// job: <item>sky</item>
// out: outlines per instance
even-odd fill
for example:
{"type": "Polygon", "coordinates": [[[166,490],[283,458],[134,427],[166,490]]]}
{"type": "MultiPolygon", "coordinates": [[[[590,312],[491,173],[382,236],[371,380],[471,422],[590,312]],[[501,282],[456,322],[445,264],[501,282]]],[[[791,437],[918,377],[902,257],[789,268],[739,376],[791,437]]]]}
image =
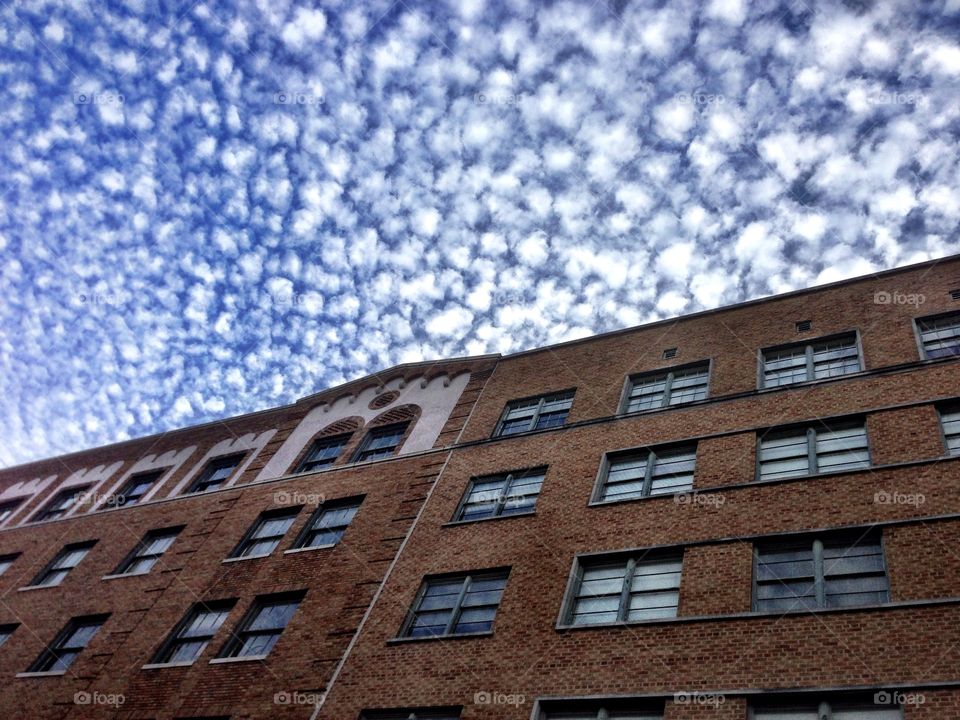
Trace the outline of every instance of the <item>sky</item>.
{"type": "Polygon", "coordinates": [[[0,3],[0,461],[5,466],[281,404],[398,363],[468,354],[507,353],[959,252],[960,0],[895,2],[787,0],[608,0],[572,2],[222,0],[20,1],[0,3]]]}

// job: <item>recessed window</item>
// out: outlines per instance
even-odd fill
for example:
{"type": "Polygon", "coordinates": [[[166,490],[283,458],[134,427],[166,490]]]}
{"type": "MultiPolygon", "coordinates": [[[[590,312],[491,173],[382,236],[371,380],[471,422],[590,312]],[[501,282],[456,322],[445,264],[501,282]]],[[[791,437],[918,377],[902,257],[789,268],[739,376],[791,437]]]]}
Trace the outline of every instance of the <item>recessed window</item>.
{"type": "Polygon", "coordinates": [[[642,701],[617,698],[608,699],[571,699],[559,701],[546,701],[541,704],[536,720],[660,720],[663,716],[663,700],[648,700],[642,701]]]}
{"type": "Polygon", "coordinates": [[[13,563],[20,555],[20,553],[13,553],[0,556],[0,577],[10,568],[13,563]]]}
{"type": "Polygon", "coordinates": [[[11,624],[6,624],[0,625],[0,646],[4,645],[19,626],[18,622],[11,624]]]}
{"type": "Polygon", "coordinates": [[[235,549],[231,552],[230,557],[235,558],[268,555],[276,548],[300,511],[301,506],[268,511],[261,514],[235,549]]]}
{"type": "MultiPolygon", "coordinates": [[[[877,707],[876,702],[849,703],[830,701],[830,702],[809,701],[762,706],[752,705],[750,717],[754,720],[903,720],[903,715],[899,705],[888,707],[877,707]]],[[[897,694],[881,691],[875,695],[892,697],[897,694]]]]}
{"type": "Polygon", "coordinates": [[[301,532],[294,544],[294,548],[322,547],[335,545],[340,542],[344,533],[360,507],[363,498],[349,498],[322,504],[313,514],[301,532]]]}
{"type": "Polygon", "coordinates": [[[960,454],[960,406],[953,405],[940,410],[940,417],[946,446],[949,454],[953,455],[960,454]]]}
{"type": "Polygon", "coordinates": [[[675,347],[665,349],[662,353],[662,359],[672,359],[676,357],[679,350],[675,347]]]}
{"type": "Polygon", "coordinates": [[[354,456],[353,461],[360,462],[393,456],[403,438],[409,423],[405,422],[386,426],[369,431],[354,456]]]}
{"type": "Polygon", "coordinates": [[[375,710],[365,710],[361,712],[360,720],[459,720],[461,716],[461,708],[454,708],[436,709],[427,708],[421,709],[375,710]]]}
{"type": "Polygon", "coordinates": [[[219,489],[231,477],[243,458],[243,453],[211,459],[188,488],[187,493],[201,493],[219,489]]]}
{"type": "Polygon", "coordinates": [[[924,358],[929,359],[960,355],[960,312],[949,315],[930,318],[923,318],[916,321],[921,341],[924,358]]]}
{"type": "Polygon", "coordinates": [[[862,469],[871,466],[865,426],[863,420],[825,423],[812,426],[769,431],[760,438],[759,457],[759,480],[770,480],[862,469]]]}
{"type": "Polygon", "coordinates": [[[758,611],[784,611],[877,604],[889,601],[888,584],[880,535],[871,534],[864,537],[825,536],[807,540],[761,543],[756,546],[755,565],[754,609],[758,611]]]}
{"type": "Polygon", "coordinates": [[[574,396],[574,390],[510,402],[507,406],[495,431],[494,436],[506,436],[519,433],[561,426],[565,424],[574,396]]]}
{"type": "Polygon", "coordinates": [[[154,658],[155,664],[178,663],[191,663],[199,657],[228,616],[235,603],[235,600],[196,603],[173,631],[154,658]]]}
{"type": "Polygon", "coordinates": [[[310,449],[298,466],[294,473],[304,473],[319,469],[333,464],[339,456],[351,438],[352,434],[346,434],[333,437],[319,438],[314,441],[310,449]]]}
{"type": "Polygon", "coordinates": [[[46,648],[28,670],[28,672],[63,672],[68,669],[102,626],[109,616],[105,615],[74,617],[59,634],[52,644],[46,648]]]}
{"type": "Polygon", "coordinates": [[[954,289],[948,292],[952,300],[960,300],[960,289],[954,289]]]}
{"type": "Polygon", "coordinates": [[[164,474],[167,469],[160,469],[136,474],[130,477],[119,492],[106,504],[110,507],[121,507],[139,503],[143,498],[164,474]]]}
{"type": "Polygon", "coordinates": [[[668,554],[644,553],[633,556],[602,556],[585,559],[578,563],[573,594],[566,616],[566,624],[573,625],[626,622],[675,617],[677,613],[683,555],[675,553],[668,554]]]}
{"type": "Polygon", "coordinates": [[[123,560],[114,573],[118,575],[132,575],[148,573],[161,557],[171,546],[182,529],[182,526],[149,531],[130,554],[123,560]]]}
{"type": "Polygon", "coordinates": [[[97,541],[89,541],[66,545],[43,570],[35,576],[29,586],[54,586],[59,585],[72,569],[78,565],[97,541]]]}
{"type": "Polygon", "coordinates": [[[90,486],[88,485],[63,490],[56,494],[52,500],[42,508],[32,520],[34,522],[59,518],[67,514],[70,509],[84,499],[90,486]]]}
{"type": "Polygon", "coordinates": [[[406,637],[437,637],[485,632],[492,630],[494,620],[508,576],[507,569],[491,572],[481,572],[462,575],[428,578],[421,587],[409,617],[401,634],[406,637]]]}
{"type": "Polygon", "coordinates": [[[266,657],[280,637],[284,629],[297,609],[305,592],[259,597],[255,602],[222,650],[219,657],[266,657]]]}
{"type": "Polygon", "coordinates": [[[709,365],[706,361],[685,367],[630,376],[623,411],[629,413],[679,405],[704,399],[708,396],[709,365]]]}
{"type": "Polygon", "coordinates": [[[797,344],[767,349],[762,352],[762,387],[766,388],[783,386],[807,381],[824,379],[859,372],[862,368],[856,334],[850,334],[806,344],[797,344]]]}
{"type": "Polygon", "coordinates": [[[809,332],[812,328],[812,320],[805,320],[796,322],[796,330],[798,333],[803,332],[809,332]]]}
{"type": "Polygon", "coordinates": [[[21,505],[23,500],[21,499],[17,499],[13,500],[7,501],[0,503],[0,523],[7,521],[21,505]]]}
{"type": "Polygon", "coordinates": [[[693,486],[696,452],[696,443],[678,446],[666,446],[609,453],[605,458],[601,474],[601,480],[594,501],[617,501],[690,491],[693,486]]]}
{"type": "Polygon", "coordinates": [[[455,521],[469,521],[533,512],[547,468],[537,468],[477,478],[470,480],[467,491],[454,518],[455,521]]]}

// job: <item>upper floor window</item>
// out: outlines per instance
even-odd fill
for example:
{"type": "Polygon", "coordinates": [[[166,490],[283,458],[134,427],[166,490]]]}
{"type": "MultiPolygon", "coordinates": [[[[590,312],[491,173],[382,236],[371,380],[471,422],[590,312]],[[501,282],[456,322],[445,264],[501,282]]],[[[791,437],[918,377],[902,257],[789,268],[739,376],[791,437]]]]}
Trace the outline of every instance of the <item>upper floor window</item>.
{"type": "Polygon", "coordinates": [[[28,670],[30,672],[40,672],[61,673],[67,670],[101,627],[109,616],[105,615],[74,617],[58,635],[52,644],[46,648],[28,670]]]}
{"type": "Polygon", "coordinates": [[[248,557],[258,557],[268,555],[276,548],[294,521],[301,508],[301,506],[269,511],[262,513],[248,531],[229,557],[233,558],[248,557]]]}
{"type": "Polygon", "coordinates": [[[794,344],[767,349],[762,352],[762,367],[761,387],[775,387],[813,380],[819,380],[858,372],[862,369],[856,333],[851,333],[836,337],[804,344],[794,344]]]}
{"type": "Polygon", "coordinates": [[[692,490],[695,466],[696,443],[678,446],[666,446],[624,451],[606,454],[602,468],[600,482],[593,498],[597,502],[627,500],[642,497],[684,492],[692,490]]]}
{"type": "Polygon", "coordinates": [[[135,474],[128,479],[119,493],[106,504],[110,507],[121,507],[136,504],[141,500],[164,474],[165,469],[159,469],[135,474]]]}
{"type": "Polygon", "coordinates": [[[19,626],[19,623],[13,623],[7,624],[0,625],[0,646],[2,646],[12,635],[19,626]]]}
{"type": "Polygon", "coordinates": [[[508,576],[508,569],[426,579],[421,587],[401,634],[407,637],[438,637],[491,631],[508,576]]]}
{"type": "Polygon", "coordinates": [[[466,493],[454,517],[454,521],[466,521],[533,512],[545,476],[546,468],[538,468],[471,479],[466,493]]]}
{"type": "Polygon", "coordinates": [[[565,623],[572,625],[625,622],[674,617],[677,613],[682,563],[682,554],[643,554],[631,556],[600,556],[578,561],[570,603],[565,614],[565,623]]]}
{"type": "Polygon", "coordinates": [[[948,454],[960,454],[960,406],[954,405],[940,409],[940,418],[948,454]]]}
{"type": "Polygon", "coordinates": [[[369,431],[354,456],[353,461],[358,462],[367,461],[391,456],[395,453],[403,438],[409,423],[404,422],[373,429],[369,431]]]}
{"type": "Polygon", "coordinates": [[[574,699],[543,702],[535,720],[661,720],[663,716],[663,702],[655,700],[644,701],[616,698],[607,698],[603,699],[574,699]]]}
{"type": "Polygon", "coordinates": [[[12,553],[0,556],[0,575],[3,575],[20,555],[20,553],[12,553]]]}
{"type": "Polygon", "coordinates": [[[88,541],[79,543],[68,544],[61,549],[51,562],[46,565],[33,579],[29,586],[52,586],[59,585],[72,569],[78,565],[97,541],[88,541]]]}
{"type": "Polygon", "coordinates": [[[309,520],[294,543],[293,548],[327,547],[337,545],[361,505],[362,498],[349,498],[343,500],[328,502],[318,507],[309,520]]]}
{"type": "Polygon", "coordinates": [[[155,664],[180,663],[192,663],[200,656],[228,616],[236,600],[222,600],[224,601],[200,602],[195,604],[177,626],[158,651],[154,658],[155,664]]]}
{"type": "Polygon", "coordinates": [[[132,575],[148,573],[157,562],[173,543],[181,530],[183,526],[150,531],[144,536],[134,549],[120,564],[113,573],[117,575],[132,575]]]}
{"type": "Polygon", "coordinates": [[[758,611],[783,611],[876,604],[888,602],[888,584],[880,535],[871,534],[861,538],[834,536],[796,541],[790,540],[757,544],[755,554],[754,609],[758,611]]]}
{"type": "Polygon", "coordinates": [[[949,315],[929,318],[921,318],[916,320],[918,330],[924,358],[929,359],[960,355],[960,313],[954,313],[949,315]]]}
{"type": "Polygon", "coordinates": [[[266,657],[279,639],[283,631],[300,604],[304,593],[298,593],[258,597],[235,631],[227,642],[218,657],[225,658],[243,657],[248,658],[259,658],[266,657]]]}
{"type": "Polygon", "coordinates": [[[758,464],[760,480],[787,478],[866,468],[870,466],[870,458],[865,427],[862,420],[832,422],[828,424],[771,431],[760,438],[758,464]]]}
{"type": "Polygon", "coordinates": [[[319,438],[314,441],[310,449],[296,468],[295,473],[303,473],[308,472],[331,465],[335,462],[351,438],[351,433],[332,437],[319,438]]]}
{"type": "MultiPolygon", "coordinates": [[[[750,716],[753,720],[903,720],[903,715],[899,705],[888,707],[878,707],[876,702],[851,703],[830,701],[830,702],[804,701],[762,706],[752,705],[750,716]]],[[[880,692],[877,696],[888,696],[892,698],[895,694],[880,692]]]]}
{"type": "Polygon", "coordinates": [[[2,523],[9,519],[20,506],[22,503],[22,499],[13,499],[15,500],[6,501],[0,504],[0,523],[2,523]]]}
{"type": "Polygon", "coordinates": [[[664,371],[658,371],[634,375],[629,378],[623,412],[629,413],[678,405],[705,399],[708,394],[709,362],[702,362],[696,364],[664,371]]]}
{"type": "Polygon", "coordinates": [[[90,487],[88,484],[84,486],[76,487],[63,490],[56,494],[53,499],[44,506],[33,519],[33,521],[38,521],[55,519],[63,516],[75,505],[83,500],[90,487]]]}
{"type": "Polygon", "coordinates": [[[540,430],[564,425],[572,405],[575,390],[569,391],[509,402],[495,431],[494,436],[505,436],[535,430],[540,430]]]}
{"type": "Polygon", "coordinates": [[[220,488],[231,477],[243,458],[243,453],[220,457],[210,460],[201,472],[194,480],[188,488],[187,493],[201,493],[210,491],[220,488]]]}
{"type": "Polygon", "coordinates": [[[361,712],[360,720],[459,720],[461,716],[461,708],[434,709],[428,708],[417,708],[415,709],[385,710],[365,710],[361,712]]]}

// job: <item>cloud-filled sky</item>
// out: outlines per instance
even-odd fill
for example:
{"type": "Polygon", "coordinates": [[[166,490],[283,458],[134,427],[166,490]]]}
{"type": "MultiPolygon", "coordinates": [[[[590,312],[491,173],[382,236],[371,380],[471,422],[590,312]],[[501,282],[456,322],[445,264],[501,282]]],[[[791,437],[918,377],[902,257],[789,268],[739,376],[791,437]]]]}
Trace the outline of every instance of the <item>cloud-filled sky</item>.
{"type": "Polygon", "coordinates": [[[232,0],[18,0],[0,8],[0,466],[280,404],[399,362],[455,355],[513,351],[958,252],[960,104],[960,1],[585,0],[578,2],[232,0]]]}

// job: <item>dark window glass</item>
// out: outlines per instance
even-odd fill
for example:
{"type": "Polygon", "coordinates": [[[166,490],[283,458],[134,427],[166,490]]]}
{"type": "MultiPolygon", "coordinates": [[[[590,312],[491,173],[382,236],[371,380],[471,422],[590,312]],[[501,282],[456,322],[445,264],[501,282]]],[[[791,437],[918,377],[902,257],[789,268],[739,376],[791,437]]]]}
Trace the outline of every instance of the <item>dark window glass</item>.
{"type": "Polygon", "coordinates": [[[330,502],[318,507],[301,532],[294,544],[295,548],[331,546],[339,543],[344,533],[360,507],[363,498],[350,498],[343,500],[330,502]]]}
{"type": "Polygon", "coordinates": [[[404,635],[410,637],[422,637],[464,634],[490,631],[507,581],[508,571],[496,571],[429,579],[424,582],[404,630],[404,635]]]}
{"type": "Polygon", "coordinates": [[[104,615],[79,617],[72,619],[56,638],[53,644],[48,647],[29,668],[29,672],[62,672],[69,668],[83,649],[84,649],[106,620],[108,616],[104,615]]]}
{"type": "Polygon", "coordinates": [[[0,523],[2,523],[9,519],[20,506],[22,503],[22,498],[0,503],[0,523]]]}
{"type": "Polygon", "coordinates": [[[136,474],[130,477],[124,485],[120,492],[106,504],[111,507],[121,507],[138,503],[163,475],[166,469],[162,469],[136,474]]]}
{"type": "Polygon", "coordinates": [[[917,324],[920,334],[924,357],[928,359],[953,356],[960,354],[960,313],[934,318],[917,319],[917,324]]]}
{"type": "Polygon", "coordinates": [[[495,432],[495,436],[505,436],[525,432],[550,428],[564,425],[572,405],[574,390],[524,400],[514,401],[508,404],[495,432]]]}
{"type": "Polygon", "coordinates": [[[685,492],[692,489],[695,468],[696,444],[680,446],[668,446],[611,453],[607,457],[597,500],[602,501],[617,501],[649,496],[685,492]]]}
{"type": "Polygon", "coordinates": [[[677,613],[682,565],[682,555],[645,555],[633,557],[597,557],[584,560],[578,570],[577,584],[567,616],[567,622],[574,625],[625,622],[674,617],[677,613]]]}
{"type": "Polygon", "coordinates": [[[44,569],[34,577],[31,586],[52,586],[59,585],[72,569],[76,567],[94,545],[96,541],[70,544],[64,547],[44,569]]]}
{"type": "Polygon", "coordinates": [[[13,553],[0,556],[0,577],[4,574],[18,557],[19,557],[20,553],[13,553]]]}
{"type": "Polygon", "coordinates": [[[269,654],[302,600],[303,592],[294,595],[270,596],[258,598],[231,639],[224,647],[219,657],[263,657],[269,654]]]}
{"type": "Polygon", "coordinates": [[[242,453],[213,459],[209,461],[198,477],[191,484],[188,493],[199,493],[211,491],[219,488],[231,477],[243,458],[242,453]]]}
{"type": "Polygon", "coordinates": [[[184,663],[196,661],[226,619],[235,603],[234,599],[205,603],[195,604],[166,641],[154,658],[155,663],[184,663]]]}
{"type": "Polygon", "coordinates": [[[149,572],[159,559],[171,546],[183,527],[176,527],[151,531],[145,535],[131,554],[119,565],[114,574],[143,574],[149,572]]]}
{"type": "Polygon", "coordinates": [[[61,491],[33,518],[33,521],[38,521],[55,519],[63,516],[76,504],[84,499],[90,486],[82,486],[61,491]]]}
{"type": "Polygon", "coordinates": [[[772,429],[760,438],[758,467],[760,480],[795,477],[867,468],[871,465],[865,425],[861,419],[857,421],[832,422],[828,425],[822,423],[815,426],[790,428],[783,430],[772,429]]]}
{"type": "Polygon", "coordinates": [[[335,462],[351,438],[351,433],[334,437],[320,438],[316,439],[307,454],[296,469],[295,473],[302,473],[311,471],[331,465],[335,462]]]}
{"type": "Polygon", "coordinates": [[[367,435],[353,458],[354,462],[367,461],[392,456],[397,449],[405,433],[408,423],[401,423],[371,430],[367,435]]]}
{"type": "Polygon", "coordinates": [[[686,367],[631,376],[624,411],[628,413],[679,405],[705,399],[708,393],[709,366],[707,362],[686,367]]]}
{"type": "Polygon", "coordinates": [[[232,558],[268,555],[276,548],[291,525],[301,508],[297,507],[278,510],[268,511],[261,514],[238,545],[231,554],[232,558]]]}
{"type": "Polygon", "coordinates": [[[459,521],[478,520],[493,517],[527,513],[534,509],[545,476],[546,468],[538,468],[472,479],[455,517],[459,521]]]}
{"type": "Polygon", "coordinates": [[[819,380],[858,372],[862,369],[855,332],[843,336],[811,343],[791,345],[768,349],[763,352],[763,364],[762,387],[775,387],[813,380],[819,380]]]}

